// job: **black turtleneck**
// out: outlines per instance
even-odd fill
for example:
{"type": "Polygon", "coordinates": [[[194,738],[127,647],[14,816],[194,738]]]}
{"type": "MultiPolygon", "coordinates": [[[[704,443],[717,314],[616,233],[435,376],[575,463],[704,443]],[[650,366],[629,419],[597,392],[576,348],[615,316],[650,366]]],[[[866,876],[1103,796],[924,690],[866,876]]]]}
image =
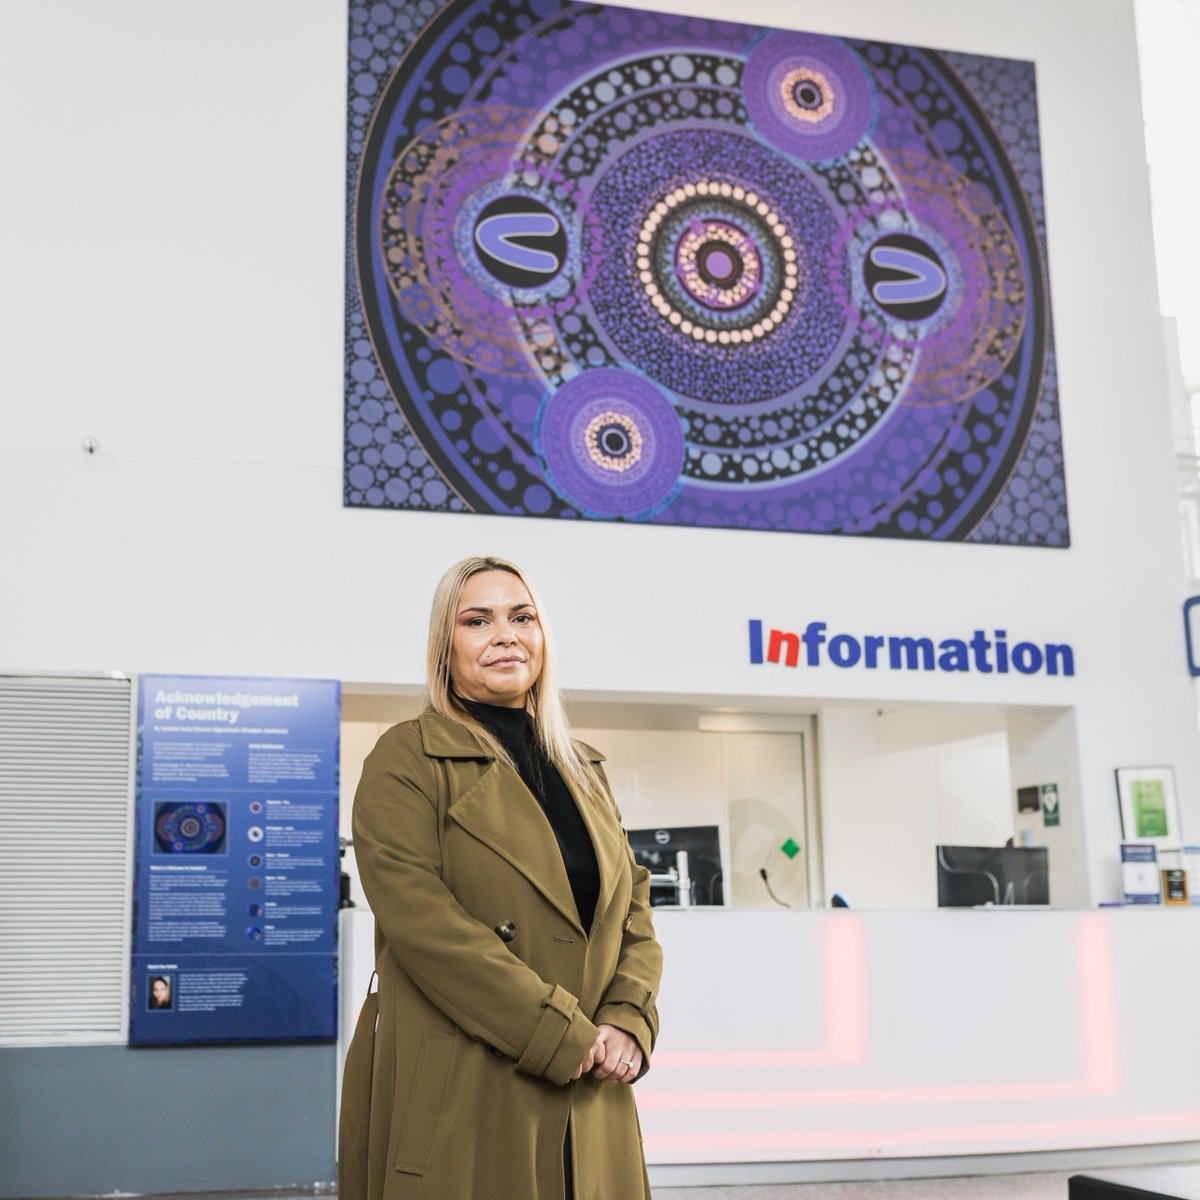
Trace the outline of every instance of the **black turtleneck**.
{"type": "Polygon", "coordinates": [[[593,846],[580,812],[560,773],[550,761],[535,736],[532,723],[526,710],[463,700],[464,707],[494,735],[512,759],[521,778],[544,812],[559,846],[581,924],[585,931],[590,931],[599,894],[599,871],[593,846]]]}

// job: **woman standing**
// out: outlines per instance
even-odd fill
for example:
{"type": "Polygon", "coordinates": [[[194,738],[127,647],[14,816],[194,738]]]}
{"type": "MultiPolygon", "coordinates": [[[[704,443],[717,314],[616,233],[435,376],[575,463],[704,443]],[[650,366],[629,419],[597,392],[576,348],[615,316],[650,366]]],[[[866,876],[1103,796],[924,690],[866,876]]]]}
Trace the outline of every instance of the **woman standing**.
{"type": "Polygon", "coordinates": [[[429,626],[427,711],[385,733],[366,762],[354,806],[354,845],[363,888],[375,915],[379,991],[366,1006],[347,1059],[339,1150],[339,1200],[650,1200],[631,1085],[645,1071],[655,1042],[661,955],[651,924],[648,874],[633,861],[596,750],[571,740],[556,682],[553,649],[545,614],[530,583],[513,564],[497,558],[470,558],[447,570],[436,590],[429,626]]]}

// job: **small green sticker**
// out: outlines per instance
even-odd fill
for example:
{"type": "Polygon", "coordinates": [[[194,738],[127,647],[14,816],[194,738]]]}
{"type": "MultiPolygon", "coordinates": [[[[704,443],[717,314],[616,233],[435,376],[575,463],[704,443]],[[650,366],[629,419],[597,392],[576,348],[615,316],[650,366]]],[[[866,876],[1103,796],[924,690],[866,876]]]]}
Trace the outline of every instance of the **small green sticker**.
{"type": "Polygon", "coordinates": [[[1060,814],[1058,788],[1056,784],[1045,784],[1040,786],[1040,800],[1044,821],[1044,826],[1060,826],[1060,814]]]}
{"type": "Polygon", "coordinates": [[[791,859],[795,857],[800,851],[801,847],[790,837],[780,846],[780,850],[791,859]]]}

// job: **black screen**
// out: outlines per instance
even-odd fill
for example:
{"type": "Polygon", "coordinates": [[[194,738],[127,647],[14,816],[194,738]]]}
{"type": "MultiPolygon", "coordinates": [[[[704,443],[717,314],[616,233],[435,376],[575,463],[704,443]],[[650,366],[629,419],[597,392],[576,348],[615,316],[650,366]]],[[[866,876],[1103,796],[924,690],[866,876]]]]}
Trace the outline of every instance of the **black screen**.
{"type": "Polygon", "coordinates": [[[938,907],[970,907],[982,905],[1049,905],[1048,848],[1003,847],[937,846],[938,907]]]}
{"type": "MultiPolygon", "coordinates": [[[[629,842],[638,862],[653,873],[663,873],[676,865],[676,853],[682,849],[688,853],[688,871],[691,881],[691,905],[723,905],[722,872],[719,849],[719,832],[717,826],[699,826],[633,830],[628,831],[629,842]]],[[[674,888],[666,886],[651,886],[651,905],[672,905],[678,903],[678,895],[674,888]]]]}

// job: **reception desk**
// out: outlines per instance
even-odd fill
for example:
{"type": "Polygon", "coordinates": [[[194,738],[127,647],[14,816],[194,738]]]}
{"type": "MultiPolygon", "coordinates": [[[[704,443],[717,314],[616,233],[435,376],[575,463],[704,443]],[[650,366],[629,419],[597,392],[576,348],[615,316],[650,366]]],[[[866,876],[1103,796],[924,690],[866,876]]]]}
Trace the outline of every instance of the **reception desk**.
{"type": "MultiPolygon", "coordinates": [[[[1161,1145],[1163,1162],[1171,1157],[1167,1144],[1200,1141],[1200,910],[951,910],[908,912],[659,909],[655,920],[667,963],[659,1003],[662,1030],[650,1073],[636,1086],[647,1161],[653,1166],[914,1158],[1161,1145]]],[[[355,1010],[370,973],[370,948],[358,931],[359,962],[345,964],[355,1010]]]]}

